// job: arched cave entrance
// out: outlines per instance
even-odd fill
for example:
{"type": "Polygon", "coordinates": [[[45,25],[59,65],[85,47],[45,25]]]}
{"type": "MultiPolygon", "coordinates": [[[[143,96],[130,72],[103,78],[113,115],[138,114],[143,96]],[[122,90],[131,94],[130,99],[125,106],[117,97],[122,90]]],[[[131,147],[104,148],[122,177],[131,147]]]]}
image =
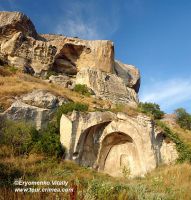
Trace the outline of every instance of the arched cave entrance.
{"type": "Polygon", "coordinates": [[[128,175],[133,176],[139,175],[140,169],[141,168],[137,149],[135,144],[132,138],[128,135],[124,133],[120,132],[113,132],[106,136],[103,140],[101,146],[100,154],[98,162],[100,171],[103,171],[113,176],[124,176],[126,172],[128,175]]]}
{"type": "Polygon", "coordinates": [[[98,156],[98,152],[100,147],[99,140],[102,134],[104,129],[110,122],[109,120],[109,122],[105,122],[92,126],[88,128],[82,133],[80,137],[77,145],[76,152],[74,152],[73,156],[77,158],[73,158],[75,161],[81,165],[89,167],[93,167],[96,161],[98,156]]]}

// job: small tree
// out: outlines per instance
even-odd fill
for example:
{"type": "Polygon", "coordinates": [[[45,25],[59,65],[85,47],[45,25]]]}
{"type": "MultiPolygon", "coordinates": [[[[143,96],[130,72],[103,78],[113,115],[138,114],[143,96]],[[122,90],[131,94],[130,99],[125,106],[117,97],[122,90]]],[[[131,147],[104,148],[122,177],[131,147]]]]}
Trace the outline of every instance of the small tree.
{"type": "Polygon", "coordinates": [[[176,117],[176,121],[180,126],[182,128],[186,129],[191,130],[191,115],[189,113],[188,114],[184,108],[179,108],[175,110],[176,117]]]}
{"type": "Polygon", "coordinates": [[[160,110],[160,106],[158,104],[154,103],[144,102],[146,103],[139,103],[139,106],[138,107],[141,112],[147,114],[151,115],[154,119],[159,119],[163,118],[164,114],[165,114],[164,112],[160,110]]]}

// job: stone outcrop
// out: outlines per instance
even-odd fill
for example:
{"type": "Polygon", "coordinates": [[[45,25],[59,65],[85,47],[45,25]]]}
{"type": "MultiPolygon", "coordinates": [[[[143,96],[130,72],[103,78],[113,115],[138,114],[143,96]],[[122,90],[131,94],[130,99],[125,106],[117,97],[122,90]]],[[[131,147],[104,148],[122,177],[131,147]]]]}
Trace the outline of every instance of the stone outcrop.
{"type": "Polygon", "coordinates": [[[52,83],[63,86],[63,87],[68,88],[72,86],[74,82],[74,80],[73,80],[69,77],[65,75],[51,75],[49,78],[49,82],[52,83]]]}
{"type": "MultiPolygon", "coordinates": [[[[6,64],[20,68],[25,73],[32,75],[42,76],[44,78],[52,74],[46,81],[72,89],[75,84],[85,84],[95,97],[108,100],[116,104],[121,103],[136,107],[138,102],[138,93],[140,85],[140,73],[138,69],[131,65],[124,64],[119,61],[114,60],[114,46],[112,42],[107,40],[88,41],[77,38],[72,38],[59,35],[38,35],[33,24],[28,17],[21,13],[17,12],[0,12],[0,65],[6,66],[6,64]]],[[[152,120],[140,113],[135,117],[131,117],[124,113],[100,112],[96,112],[82,113],[74,111],[71,115],[62,115],[60,123],[60,139],[61,143],[66,149],[66,158],[72,160],[81,165],[87,166],[109,174],[113,176],[124,176],[123,172],[128,172],[130,177],[143,176],[147,173],[161,164],[169,164],[174,162],[178,156],[174,143],[166,139],[164,135],[161,131],[157,130],[152,120]]],[[[57,107],[69,101],[67,98],[57,96],[45,90],[35,90],[32,92],[21,96],[4,112],[0,114],[0,121],[5,118],[17,121],[20,120],[34,124],[38,130],[43,128],[52,118],[57,107]]]]}
{"type": "Polygon", "coordinates": [[[58,72],[69,74],[76,74],[78,70],[87,66],[96,68],[106,72],[112,72],[114,64],[114,49],[112,41],[89,41],[83,40],[76,38],[69,38],[64,36],[54,35],[38,35],[33,24],[28,17],[21,13],[17,12],[0,12],[0,58],[4,61],[11,65],[22,68],[26,66],[29,66],[33,68],[36,74],[41,74],[50,69],[52,69],[58,72]]]}
{"type": "Polygon", "coordinates": [[[174,144],[170,142],[166,142],[162,132],[157,132],[151,119],[141,114],[134,118],[122,113],[115,114],[110,112],[93,112],[86,114],[74,112],[69,116],[62,115],[60,126],[60,140],[62,144],[66,149],[67,153],[67,159],[73,160],[79,164],[97,169],[98,171],[102,171],[113,176],[123,176],[124,169],[130,171],[130,177],[143,176],[147,173],[163,163],[167,164],[172,163],[176,160],[178,156],[174,144]]]}
{"type": "Polygon", "coordinates": [[[46,126],[52,115],[52,111],[48,109],[41,108],[27,104],[23,103],[23,102],[18,100],[11,105],[11,107],[6,110],[4,114],[5,114],[6,118],[15,121],[23,121],[31,124],[35,126],[36,126],[37,129],[40,129],[46,126]]]}
{"type": "Polygon", "coordinates": [[[94,92],[96,96],[101,98],[104,99],[108,99],[115,103],[127,103],[132,106],[136,106],[138,102],[138,96],[134,89],[131,88],[126,86],[126,84],[123,79],[114,74],[103,72],[99,70],[92,68],[85,68],[78,73],[76,77],[76,84],[84,84],[88,86],[94,92]]]}
{"type": "Polygon", "coordinates": [[[115,103],[117,102],[122,103],[128,103],[131,105],[136,106],[138,100],[137,95],[140,83],[140,73],[133,65],[126,65],[118,61],[114,61],[114,47],[113,42],[106,40],[94,40],[90,41],[77,38],[72,38],[59,35],[50,35],[46,34],[42,35],[38,35],[33,24],[28,17],[21,13],[17,12],[0,12],[0,63],[6,63],[9,65],[17,67],[21,69],[26,73],[45,77],[49,70],[58,73],[59,77],[51,77],[51,82],[55,83],[56,82],[65,87],[70,87],[71,83],[75,82],[71,76],[75,76],[77,73],[77,78],[76,83],[87,84],[90,89],[95,90],[94,93],[100,97],[106,99],[107,98],[115,103]],[[95,74],[97,79],[94,78],[92,81],[87,81],[83,82],[82,79],[87,80],[92,78],[93,74],[95,74]]]}
{"type": "Polygon", "coordinates": [[[138,69],[132,65],[130,65],[124,64],[119,61],[115,61],[114,70],[117,76],[118,76],[123,79],[126,85],[127,86],[134,89],[137,93],[138,93],[140,85],[140,73],[138,69]]]}
{"type": "Polygon", "coordinates": [[[5,40],[5,36],[9,38],[12,38],[13,35],[18,32],[21,32],[26,36],[37,38],[38,35],[33,24],[29,18],[25,15],[21,13],[17,12],[0,12],[0,38],[2,39],[3,36],[5,40]]]}
{"type": "Polygon", "coordinates": [[[34,91],[28,94],[26,94],[18,98],[11,106],[11,107],[6,110],[2,115],[8,119],[16,121],[24,121],[31,124],[35,125],[37,129],[41,129],[41,128],[45,127],[52,118],[56,108],[60,105],[64,104],[64,103],[68,102],[68,100],[62,97],[58,97],[54,95],[47,91],[41,90],[34,90],[34,91]]]}

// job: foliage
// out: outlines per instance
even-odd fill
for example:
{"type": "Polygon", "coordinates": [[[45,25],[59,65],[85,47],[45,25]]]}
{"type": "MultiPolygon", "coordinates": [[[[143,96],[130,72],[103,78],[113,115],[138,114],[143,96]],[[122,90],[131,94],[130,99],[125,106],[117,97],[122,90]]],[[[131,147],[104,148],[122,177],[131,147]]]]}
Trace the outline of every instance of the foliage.
{"type": "Polygon", "coordinates": [[[176,121],[180,126],[181,128],[191,130],[191,115],[189,113],[188,114],[184,108],[179,108],[175,110],[176,117],[176,121]]]}
{"type": "Polygon", "coordinates": [[[88,96],[88,98],[91,94],[88,88],[85,84],[76,84],[73,90],[74,91],[79,93],[85,96],[88,96]]]}
{"type": "Polygon", "coordinates": [[[1,138],[0,143],[5,145],[6,144],[12,147],[12,153],[18,155],[22,154],[27,153],[30,151],[31,143],[31,136],[35,130],[30,124],[28,124],[21,122],[5,121],[2,126],[1,129],[1,138]]]}
{"type": "Polygon", "coordinates": [[[164,112],[160,110],[160,106],[158,104],[154,103],[144,102],[146,103],[139,103],[138,107],[140,112],[147,114],[151,116],[155,119],[159,119],[163,118],[164,114],[165,114],[164,112]]]}
{"type": "Polygon", "coordinates": [[[165,135],[173,141],[176,145],[177,150],[179,154],[179,157],[177,161],[183,163],[181,162],[187,161],[191,163],[191,150],[188,145],[183,142],[176,133],[173,132],[167,125],[160,121],[157,121],[157,125],[162,128],[163,131],[165,135]]]}
{"type": "Polygon", "coordinates": [[[23,122],[5,121],[1,128],[0,144],[3,145],[11,146],[13,156],[14,155],[21,155],[28,154],[32,152],[35,152],[43,154],[47,156],[63,157],[64,153],[64,150],[60,143],[59,131],[55,123],[49,123],[47,128],[41,129],[43,130],[38,131],[32,126],[29,124],[23,122]]]}
{"type": "Polygon", "coordinates": [[[62,146],[61,147],[60,139],[59,130],[55,123],[53,123],[53,122],[48,124],[47,128],[40,130],[38,134],[34,135],[33,140],[35,143],[34,148],[35,146],[34,151],[44,154],[48,156],[62,157],[64,156],[64,150],[62,146]]]}
{"type": "Polygon", "coordinates": [[[127,166],[123,166],[122,171],[122,173],[124,178],[129,178],[129,177],[131,173],[130,168],[127,166]]]}
{"type": "Polygon", "coordinates": [[[18,70],[19,69],[13,66],[8,66],[8,70],[12,73],[15,74],[18,70]]]}
{"type": "Polygon", "coordinates": [[[68,114],[68,113],[73,111],[74,110],[83,112],[88,111],[88,107],[90,107],[86,104],[81,103],[77,102],[71,102],[64,104],[58,108],[56,116],[57,120],[57,124],[59,128],[59,125],[62,114],[68,114]]]}
{"type": "Polygon", "coordinates": [[[48,71],[47,72],[46,77],[44,78],[49,79],[50,76],[54,75],[55,76],[59,74],[55,71],[51,70],[50,70],[48,71]]]}
{"type": "Polygon", "coordinates": [[[4,109],[2,105],[0,103],[0,113],[5,111],[4,110],[4,109]]]}

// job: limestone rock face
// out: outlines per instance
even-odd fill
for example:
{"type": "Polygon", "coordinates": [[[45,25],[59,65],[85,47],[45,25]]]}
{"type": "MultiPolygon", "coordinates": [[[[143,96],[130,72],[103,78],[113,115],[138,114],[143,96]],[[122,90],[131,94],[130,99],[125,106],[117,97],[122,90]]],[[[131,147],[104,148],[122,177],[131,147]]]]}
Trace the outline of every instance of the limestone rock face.
{"type": "Polygon", "coordinates": [[[140,82],[140,72],[133,66],[124,64],[114,60],[114,47],[113,42],[106,40],[94,40],[90,41],[77,38],[72,38],[59,35],[50,35],[48,34],[38,35],[33,24],[28,17],[21,13],[17,12],[0,12],[0,63],[7,63],[8,65],[18,67],[24,72],[33,75],[46,77],[47,73],[51,71],[58,73],[58,77],[52,76],[50,79],[51,82],[59,84],[72,89],[71,86],[77,74],[76,84],[87,84],[88,87],[93,90],[98,97],[111,100],[112,102],[127,103],[133,106],[136,106],[138,99],[137,93],[138,93],[140,82]]]}
{"type": "Polygon", "coordinates": [[[61,85],[66,88],[69,88],[73,83],[73,81],[68,76],[64,75],[60,75],[56,76],[52,75],[49,77],[49,81],[52,83],[56,84],[61,85]]]}
{"type": "Polygon", "coordinates": [[[17,12],[0,12],[0,36],[2,37],[3,35],[9,37],[13,37],[11,36],[17,32],[21,32],[26,36],[35,37],[35,38],[37,37],[37,33],[33,24],[29,18],[25,15],[21,13],[17,12]]]}
{"type": "Polygon", "coordinates": [[[64,104],[64,103],[68,102],[68,100],[62,97],[58,97],[54,95],[49,92],[42,90],[34,90],[34,91],[28,94],[26,94],[18,98],[11,106],[11,107],[6,110],[3,114],[4,117],[15,121],[24,121],[32,124],[36,126],[37,129],[41,129],[41,128],[45,127],[52,118],[56,108],[60,105],[64,104]]]}
{"type": "Polygon", "coordinates": [[[28,104],[34,106],[42,108],[53,109],[57,107],[59,103],[58,97],[57,97],[49,92],[48,92],[44,90],[34,90],[33,92],[28,94],[24,95],[21,97],[23,102],[28,104]]]}
{"type": "Polygon", "coordinates": [[[14,121],[24,121],[32,124],[36,126],[37,129],[41,129],[42,127],[46,126],[51,117],[52,112],[48,109],[41,108],[34,106],[29,105],[24,103],[21,101],[15,101],[8,110],[6,110],[4,115],[5,115],[7,119],[10,119],[14,121]]]}
{"type": "Polygon", "coordinates": [[[119,113],[115,114],[110,112],[93,112],[86,114],[74,112],[70,116],[62,115],[60,126],[60,140],[63,146],[66,148],[67,158],[76,162],[81,165],[88,166],[117,177],[123,176],[123,171],[127,169],[130,174],[130,177],[143,176],[148,172],[152,170],[162,163],[169,164],[175,162],[178,156],[174,143],[167,144],[164,137],[161,137],[161,134],[155,130],[154,124],[150,118],[140,114],[136,117],[130,117],[123,113],[119,113]]]}
{"type": "Polygon", "coordinates": [[[132,106],[136,106],[138,102],[138,98],[137,94],[133,88],[127,87],[125,81],[121,78],[114,74],[108,73],[103,72],[97,69],[91,68],[86,68],[81,70],[80,71],[76,77],[76,84],[85,84],[90,88],[91,88],[96,95],[97,96],[103,99],[108,99],[115,103],[127,103],[132,106]]]}
{"type": "Polygon", "coordinates": [[[22,68],[28,66],[33,68],[36,74],[42,74],[50,69],[63,73],[72,75],[77,73],[78,70],[87,66],[91,67],[95,67],[103,71],[108,72],[112,72],[114,65],[114,49],[112,41],[89,41],[83,40],[76,38],[69,38],[64,36],[48,35],[39,35],[37,34],[34,26],[28,17],[21,13],[17,12],[0,12],[0,59],[5,62],[11,65],[22,68]]]}
{"type": "Polygon", "coordinates": [[[139,70],[135,67],[131,65],[124,64],[119,61],[115,61],[114,69],[116,74],[117,74],[117,76],[121,77],[124,81],[128,87],[132,88],[138,93],[140,85],[140,74],[139,70]]]}

